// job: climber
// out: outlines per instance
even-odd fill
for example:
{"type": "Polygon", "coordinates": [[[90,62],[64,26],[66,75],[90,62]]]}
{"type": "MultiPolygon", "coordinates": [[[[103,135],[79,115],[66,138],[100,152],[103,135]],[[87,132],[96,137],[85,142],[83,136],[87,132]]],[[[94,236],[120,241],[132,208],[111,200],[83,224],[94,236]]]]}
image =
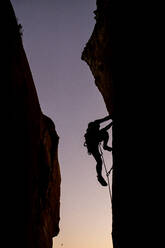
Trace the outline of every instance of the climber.
{"type": "Polygon", "coordinates": [[[89,156],[90,155],[92,154],[96,161],[97,162],[96,167],[97,176],[98,180],[102,186],[107,186],[107,182],[105,180],[102,176],[102,160],[101,155],[99,150],[99,146],[102,141],[103,143],[103,149],[105,150],[112,151],[112,148],[107,145],[109,139],[109,135],[107,131],[112,125],[114,123],[112,122],[105,127],[101,129],[100,130],[100,125],[101,123],[110,119],[112,119],[112,117],[110,115],[106,117],[101,119],[95,120],[94,122],[90,122],[88,125],[88,127],[84,136],[85,137],[85,141],[84,146],[86,146],[88,151],[89,156]]]}

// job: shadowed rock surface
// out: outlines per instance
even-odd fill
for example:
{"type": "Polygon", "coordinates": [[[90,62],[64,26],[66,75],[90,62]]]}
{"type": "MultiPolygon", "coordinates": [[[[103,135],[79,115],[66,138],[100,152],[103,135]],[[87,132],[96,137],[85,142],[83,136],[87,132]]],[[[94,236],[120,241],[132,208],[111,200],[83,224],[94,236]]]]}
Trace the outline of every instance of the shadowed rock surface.
{"type": "Polygon", "coordinates": [[[3,178],[1,200],[3,209],[1,212],[5,218],[3,226],[2,237],[5,241],[5,247],[7,247],[48,248],[52,248],[52,238],[59,233],[60,205],[60,186],[61,180],[60,169],[58,161],[58,151],[57,151],[59,139],[53,121],[42,113],[32,76],[22,43],[20,26],[18,24],[12,7],[10,1],[6,0],[2,2],[2,11],[4,15],[3,29],[1,29],[3,35],[1,40],[3,44],[2,48],[3,68],[2,72],[3,76],[2,87],[5,100],[3,103],[3,122],[0,123],[3,125],[3,137],[1,139],[3,146],[1,150],[2,154],[2,160],[5,161],[1,171],[3,178]]]}
{"type": "Polygon", "coordinates": [[[153,33],[153,29],[152,20],[157,20],[150,17],[146,18],[146,14],[156,12],[148,11],[148,5],[143,7],[139,4],[135,3],[121,2],[110,0],[97,0],[96,23],[94,30],[82,54],[82,59],[87,62],[94,76],[96,84],[98,88],[103,96],[108,112],[113,115],[113,171],[112,194],[112,236],[114,248],[133,247],[149,247],[154,241],[157,248],[161,237],[161,225],[158,223],[152,223],[154,219],[159,219],[157,215],[162,216],[162,211],[157,211],[156,206],[160,207],[159,201],[161,197],[157,196],[161,190],[160,186],[155,191],[156,183],[154,183],[155,177],[161,182],[158,174],[159,169],[156,169],[156,177],[154,169],[160,163],[156,162],[158,157],[153,148],[154,140],[153,134],[151,130],[152,124],[152,118],[154,118],[154,123],[157,123],[157,110],[160,109],[155,107],[155,91],[157,87],[155,85],[160,80],[155,80],[158,71],[154,74],[157,61],[153,56],[152,49],[155,45],[152,41],[153,33]],[[152,30],[149,38],[145,35],[150,28],[152,30]],[[156,237],[156,228],[159,231],[156,237]],[[147,66],[153,70],[147,70],[147,66]]]}
{"type": "Polygon", "coordinates": [[[94,11],[95,15],[96,23],[92,34],[82,54],[82,59],[86,61],[90,68],[93,75],[95,79],[95,83],[102,95],[109,113],[112,114],[113,110],[113,95],[112,72],[112,56],[111,35],[111,31],[110,24],[111,26],[110,17],[110,0],[105,0],[103,1],[97,1],[97,9],[98,10],[94,11]]]}
{"type": "Polygon", "coordinates": [[[113,214],[113,226],[112,235],[114,248],[124,247],[119,245],[120,240],[119,235],[119,227],[120,219],[119,215],[120,195],[119,187],[120,183],[119,181],[120,175],[120,164],[118,160],[119,156],[119,151],[117,147],[118,141],[118,134],[116,131],[116,123],[115,94],[114,82],[113,73],[113,68],[114,64],[112,50],[112,8],[111,3],[113,2],[109,0],[96,0],[97,6],[96,11],[94,11],[95,15],[96,23],[92,34],[90,38],[85,47],[81,57],[89,66],[94,77],[96,85],[104,98],[105,104],[110,115],[113,115],[114,122],[113,133],[113,188],[112,210],[113,214]]]}

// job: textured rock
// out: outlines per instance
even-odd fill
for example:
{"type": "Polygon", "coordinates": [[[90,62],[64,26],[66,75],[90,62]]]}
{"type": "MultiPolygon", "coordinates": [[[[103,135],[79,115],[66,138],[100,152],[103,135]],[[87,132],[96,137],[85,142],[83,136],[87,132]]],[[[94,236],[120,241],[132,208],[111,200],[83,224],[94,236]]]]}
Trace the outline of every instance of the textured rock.
{"type": "MultiPolygon", "coordinates": [[[[108,113],[114,116],[114,85],[112,71],[113,66],[112,61],[112,40],[111,33],[112,35],[111,20],[111,0],[97,0],[97,9],[98,10],[94,11],[95,15],[96,23],[92,34],[84,49],[81,59],[86,61],[90,68],[95,80],[95,83],[102,95],[108,111],[108,113]]],[[[118,228],[118,221],[116,217],[118,214],[118,206],[116,209],[116,203],[118,204],[115,198],[115,193],[116,189],[113,184],[113,229],[112,233],[114,248],[118,248],[117,242],[118,236],[117,238],[118,228]]],[[[113,183],[118,185],[118,180],[114,180],[116,172],[116,161],[113,161],[114,172],[113,173],[113,183]]],[[[113,141],[113,147],[114,145],[114,139],[113,141]]],[[[113,153],[114,156],[114,150],[113,153]]]]}
{"type": "Polygon", "coordinates": [[[97,9],[98,10],[94,11],[95,15],[96,23],[92,34],[82,54],[82,59],[86,61],[90,68],[93,75],[95,79],[95,83],[98,88],[103,96],[106,106],[111,115],[113,111],[113,94],[112,71],[112,54],[111,37],[111,33],[110,24],[111,26],[110,17],[110,0],[105,0],[103,1],[97,1],[97,9]]]}
{"type": "MultiPolygon", "coordinates": [[[[51,119],[43,114],[40,107],[38,98],[29,66],[23,47],[22,43],[20,27],[17,23],[13,9],[9,1],[5,0],[2,5],[2,9],[5,21],[3,27],[4,34],[2,38],[3,46],[3,73],[4,77],[3,86],[3,93],[5,97],[3,119],[3,132],[5,137],[1,139],[3,145],[2,152],[2,158],[5,162],[3,169],[2,174],[6,176],[7,183],[3,184],[1,199],[3,203],[3,210],[1,213],[6,217],[3,226],[3,236],[6,242],[9,236],[13,246],[19,247],[36,248],[52,248],[52,237],[56,236],[59,232],[60,192],[60,184],[61,180],[57,149],[59,138],[55,130],[55,126],[51,119]]],[[[8,248],[8,243],[4,245],[8,248]]]]}
{"type": "MultiPolygon", "coordinates": [[[[96,84],[98,88],[103,96],[107,109],[113,117],[113,170],[112,193],[112,235],[114,248],[131,247],[149,247],[149,241],[156,237],[157,243],[161,235],[155,236],[153,226],[161,226],[151,224],[152,220],[152,212],[154,212],[157,219],[157,210],[155,212],[156,198],[154,208],[149,212],[153,203],[153,191],[151,190],[153,186],[153,175],[148,176],[149,171],[153,171],[150,165],[157,160],[150,161],[154,158],[146,151],[149,146],[148,152],[152,152],[151,144],[153,144],[149,129],[151,120],[146,122],[146,115],[149,119],[154,115],[153,106],[155,103],[154,94],[148,97],[152,80],[155,90],[155,78],[151,80],[153,72],[142,74],[146,69],[146,65],[153,63],[154,60],[146,53],[147,47],[151,40],[147,41],[147,45],[145,45],[145,41],[146,26],[141,18],[139,9],[142,5],[132,4],[130,12],[130,5],[124,1],[121,3],[111,0],[97,0],[96,23],[94,30],[83,52],[82,57],[88,64],[94,76],[96,84]],[[138,10],[136,14],[135,10],[138,10]],[[151,233],[153,234],[151,239],[151,233]]],[[[159,192],[160,188],[155,192],[159,192]]]]}

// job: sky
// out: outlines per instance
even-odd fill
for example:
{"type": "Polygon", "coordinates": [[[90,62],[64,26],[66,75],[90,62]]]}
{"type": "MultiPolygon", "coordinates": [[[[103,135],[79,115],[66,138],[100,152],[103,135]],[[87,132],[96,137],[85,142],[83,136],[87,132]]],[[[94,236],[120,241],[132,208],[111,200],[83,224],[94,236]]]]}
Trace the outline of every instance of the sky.
{"type": "MultiPolygon", "coordinates": [[[[110,203],[108,187],[102,187],[96,179],[95,161],[92,156],[88,156],[86,149],[83,145],[84,141],[84,134],[89,122],[96,119],[102,118],[108,114],[102,97],[94,83],[94,79],[90,70],[86,63],[81,60],[81,54],[85,45],[91,36],[95,23],[93,11],[96,9],[96,0],[11,0],[18,22],[22,24],[23,28],[23,44],[30,66],[42,111],[54,121],[58,134],[60,137],[58,152],[62,179],[61,190],[60,231],[59,235],[53,239],[53,248],[112,248],[111,232],[112,228],[111,203],[110,203]]],[[[110,152],[104,150],[104,157],[108,170],[112,165],[112,158],[110,152]]],[[[110,139],[108,144],[111,145],[111,130],[109,130],[110,139]]],[[[103,126],[109,123],[106,122],[103,126]]]]}

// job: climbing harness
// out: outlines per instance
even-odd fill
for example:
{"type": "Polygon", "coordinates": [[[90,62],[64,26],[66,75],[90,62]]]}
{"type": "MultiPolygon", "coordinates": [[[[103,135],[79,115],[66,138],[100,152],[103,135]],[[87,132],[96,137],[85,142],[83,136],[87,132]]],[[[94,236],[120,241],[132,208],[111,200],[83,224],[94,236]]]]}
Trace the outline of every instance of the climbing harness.
{"type": "Polygon", "coordinates": [[[109,171],[108,171],[104,160],[103,153],[101,146],[101,142],[99,145],[99,147],[101,156],[104,167],[106,173],[108,184],[109,193],[111,204],[111,208],[112,206],[112,196],[110,184],[109,178],[111,171],[112,173],[113,167],[113,165],[109,171]]]}

